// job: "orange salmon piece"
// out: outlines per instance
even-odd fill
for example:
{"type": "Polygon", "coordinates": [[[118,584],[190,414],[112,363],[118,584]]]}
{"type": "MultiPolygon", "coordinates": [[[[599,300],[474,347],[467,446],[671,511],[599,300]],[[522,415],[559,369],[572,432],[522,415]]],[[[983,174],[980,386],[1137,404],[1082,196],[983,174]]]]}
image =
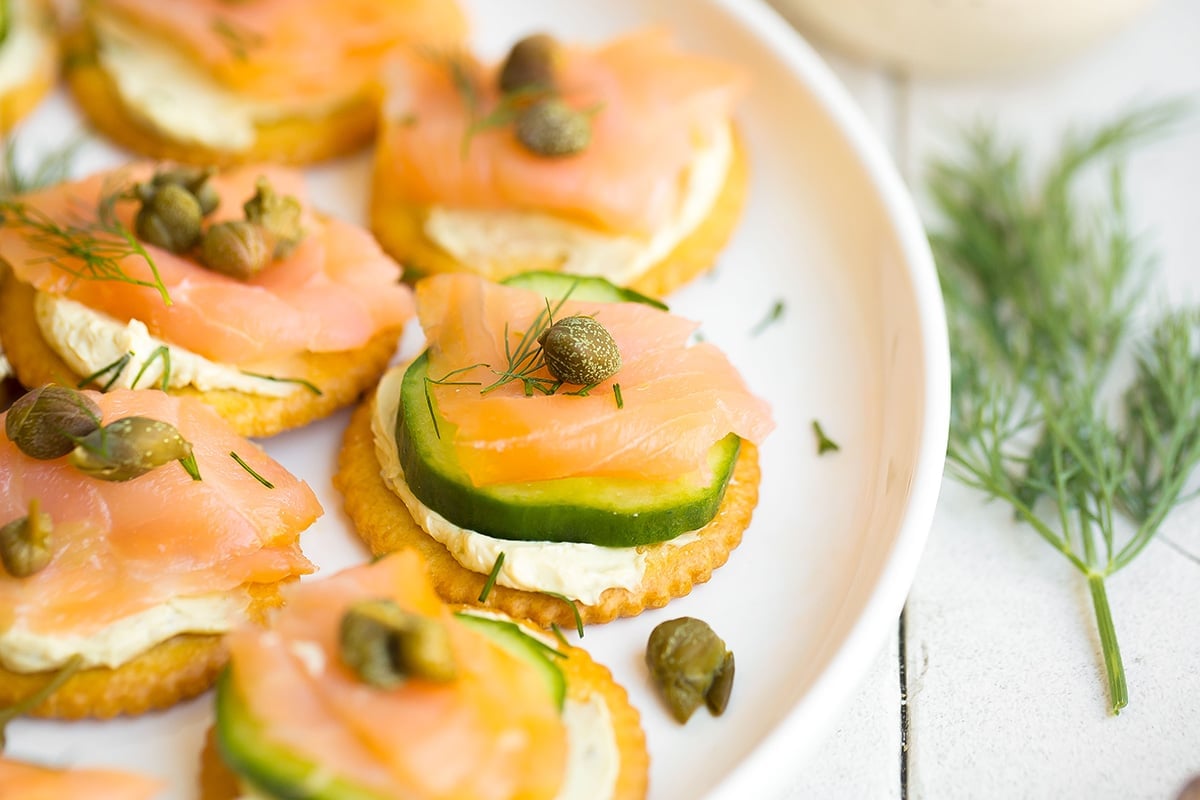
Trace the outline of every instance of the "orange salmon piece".
{"type": "MultiPolygon", "coordinates": [[[[155,289],[120,281],[79,278],[85,260],[62,252],[43,233],[15,222],[0,229],[0,251],[19,279],[46,293],[60,294],[124,321],[140,319],[154,336],[223,364],[247,365],[307,352],[338,352],[362,346],[381,330],[402,324],[412,315],[411,290],[399,283],[401,268],[381,251],[369,232],[339,220],[315,215],[308,206],[301,173],[276,167],[250,166],[222,173],[210,181],[222,199],[211,221],[242,218],[242,204],[254,195],[256,179],[266,176],[278,193],[296,196],[305,206],[305,238],[289,257],[274,261],[256,277],[244,282],[207,269],[194,260],[145,244],[171,299],[169,306],[155,289]]],[[[96,223],[101,198],[152,174],[152,167],[144,166],[100,174],[21,197],[18,201],[29,215],[36,214],[60,226],[96,223]]],[[[155,276],[147,259],[133,253],[118,260],[122,273],[141,281],[152,282],[155,276]]],[[[116,208],[117,217],[131,231],[137,203],[120,202],[116,208]]],[[[92,232],[100,241],[116,242],[116,235],[92,232]]]]}
{"type": "Polygon", "coordinates": [[[24,800],[69,800],[73,798],[86,798],[90,800],[149,800],[166,787],[161,781],[130,773],[98,769],[57,769],[27,764],[0,757],[0,797],[24,800]]]}
{"type": "Polygon", "coordinates": [[[271,740],[311,759],[338,777],[403,800],[535,800],[556,797],[565,770],[566,732],[543,679],[528,665],[460,623],[433,592],[418,554],[403,550],[374,563],[288,589],[286,606],[276,615],[269,631],[247,626],[231,634],[232,673],[236,690],[271,740]],[[363,683],[339,660],[338,631],[343,612],[356,600],[390,598],[407,610],[440,620],[449,630],[459,676],[444,684],[412,679],[394,690],[378,690],[363,683]]]}
{"type": "MultiPolygon", "coordinates": [[[[707,455],[712,446],[731,432],[758,445],[774,427],[768,404],[752,394],[728,359],[712,343],[688,343],[698,324],[641,303],[608,303],[566,302],[555,319],[575,314],[593,315],[614,337],[624,364],[616,374],[581,396],[566,393],[581,387],[562,387],[554,395],[527,394],[518,380],[482,395],[507,362],[503,337],[507,326],[512,351],[536,316],[546,310],[546,300],[535,292],[493,284],[465,273],[426,277],[417,287],[417,312],[430,346],[430,377],[436,380],[456,369],[483,364],[453,377],[453,381],[479,381],[479,386],[430,385],[439,414],[454,426],[453,443],[461,464],[475,485],[546,480],[576,476],[604,476],[663,481],[691,475],[699,481],[708,477],[707,455]],[[618,408],[612,387],[619,382],[624,404],[618,408]]],[[[544,368],[535,375],[552,378],[544,368]]]]}
{"type": "Polygon", "coordinates": [[[466,138],[471,121],[485,118],[498,105],[497,66],[484,67],[464,55],[462,65],[475,83],[479,109],[473,112],[444,58],[407,54],[387,75],[389,93],[380,141],[381,158],[405,198],[415,205],[541,211],[556,214],[616,232],[648,234],[670,219],[682,200],[683,177],[698,149],[719,126],[727,124],[748,82],[741,67],[679,50],[666,31],[652,29],[633,33],[597,48],[566,47],[559,72],[563,99],[573,108],[591,113],[592,139],[585,151],[569,157],[547,158],[530,153],[517,141],[511,125],[485,127],[466,138]]]}
{"type": "Polygon", "coordinates": [[[128,416],[145,416],[173,424],[190,443],[203,480],[194,482],[179,463],[170,463],[127,482],[105,482],[85,475],[67,464],[67,457],[42,462],[23,455],[7,437],[0,437],[0,521],[24,517],[35,497],[52,520],[52,559],[43,570],[20,580],[0,571],[0,631],[16,628],[45,635],[90,635],[116,621],[174,598],[228,591],[245,584],[272,583],[314,571],[298,546],[299,533],[324,513],[313,491],[250,441],[236,434],[212,409],[197,400],[167,395],[155,390],[118,390],[105,394],[87,392],[101,407],[105,423],[128,416]],[[233,460],[234,451],[256,472],[275,486],[269,490],[233,460]]]}
{"type": "Polygon", "coordinates": [[[117,13],[142,27],[169,38],[221,82],[237,90],[277,102],[304,98],[323,100],[358,93],[372,83],[385,56],[396,47],[409,44],[441,49],[459,45],[468,36],[467,18],[454,0],[257,0],[251,3],[222,0],[105,0],[106,11],[117,13]]]}

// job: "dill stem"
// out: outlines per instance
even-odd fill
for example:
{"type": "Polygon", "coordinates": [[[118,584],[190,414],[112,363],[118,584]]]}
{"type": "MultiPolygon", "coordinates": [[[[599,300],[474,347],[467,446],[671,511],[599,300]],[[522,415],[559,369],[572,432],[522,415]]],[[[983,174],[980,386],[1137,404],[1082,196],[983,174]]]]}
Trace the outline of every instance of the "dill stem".
{"type": "Polygon", "coordinates": [[[1088,573],[1088,582],[1096,617],[1109,688],[1112,712],[1117,715],[1128,703],[1128,694],[1126,678],[1110,607],[1103,575],[1095,573],[1088,573]]]}

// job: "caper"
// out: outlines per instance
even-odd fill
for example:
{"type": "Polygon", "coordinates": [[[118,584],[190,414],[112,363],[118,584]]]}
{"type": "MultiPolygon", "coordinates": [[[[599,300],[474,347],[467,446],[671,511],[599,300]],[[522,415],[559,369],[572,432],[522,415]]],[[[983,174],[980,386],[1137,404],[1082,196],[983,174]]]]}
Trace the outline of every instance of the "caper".
{"type": "Polygon", "coordinates": [[[411,677],[442,683],[454,679],[457,672],[448,632],[444,625],[435,620],[405,611],[390,599],[360,601],[349,608],[342,618],[340,626],[340,652],[342,660],[367,684],[382,689],[394,688],[411,677]]]}
{"type": "Polygon", "coordinates": [[[304,236],[301,224],[301,206],[296,198],[289,195],[281,196],[276,193],[266,178],[259,178],[256,184],[256,194],[242,206],[247,220],[263,227],[272,235],[274,242],[274,258],[286,258],[304,236]]]}
{"type": "Polygon", "coordinates": [[[200,259],[205,266],[214,271],[242,280],[248,280],[263,270],[272,261],[274,245],[270,234],[259,225],[245,221],[226,221],[212,226],[203,234],[200,246],[200,259]]]}
{"type": "Polygon", "coordinates": [[[194,195],[182,186],[175,184],[167,184],[158,188],[144,201],[135,218],[136,234],[144,241],[174,253],[181,253],[190,249],[200,237],[202,216],[200,203],[194,195]]]}
{"type": "Polygon", "coordinates": [[[586,149],[591,139],[591,124],[588,115],[572,108],[559,98],[544,98],[519,111],[515,123],[515,130],[518,141],[531,152],[539,156],[556,157],[574,155],[586,149]]]}
{"type": "Polygon", "coordinates": [[[0,561],[8,574],[17,578],[25,578],[40,571],[47,566],[51,558],[50,540],[53,524],[50,516],[40,510],[40,502],[35,498],[30,501],[29,512],[27,516],[16,519],[0,528],[0,561]]]}
{"type": "Polygon", "coordinates": [[[688,616],[661,623],[653,630],[649,638],[646,653],[646,662],[652,677],[676,720],[684,724],[700,705],[707,702],[714,715],[723,712],[728,701],[733,679],[733,657],[722,640],[702,621],[688,616]]]}
{"type": "Polygon", "coordinates": [[[537,339],[542,348],[547,368],[551,375],[564,383],[588,386],[599,383],[615,374],[622,366],[620,351],[610,333],[593,316],[568,316],[553,324],[537,339]]]}
{"type": "Polygon", "coordinates": [[[135,416],[119,419],[93,432],[81,440],[70,454],[70,463],[77,469],[94,478],[107,481],[121,482],[136,478],[170,462],[187,458],[192,452],[192,447],[173,424],[144,417],[135,416]]]}
{"type": "Polygon", "coordinates": [[[46,385],[24,394],[10,408],[5,419],[6,436],[25,454],[38,460],[49,460],[66,455],[74,449],[76,440],[100,428],[101,414],[99,406],[86,395],[64,386],[46,385]]]}
{"type": "Polygon", "coordinates": [[[499,86],[502,92],[511,92],[526,89],[544,89],[551,90],[556,88],[556,70],[560,56],[560,49],[557,41],[548,34],[538,33],[523,38],[515,43],[506,58],[499,74],[499,86]]]}
{"type": "Polygon", "coordinates": [[[219,206],[220,198],[216,191],[208,182],[216,170],[210,167],[202,168],[181,166],[157,171],[152,179],[151,184],[155,190],[169,184],[174,184],[185,188],[197,199],[203,216],[207,216],[219,206]]]}

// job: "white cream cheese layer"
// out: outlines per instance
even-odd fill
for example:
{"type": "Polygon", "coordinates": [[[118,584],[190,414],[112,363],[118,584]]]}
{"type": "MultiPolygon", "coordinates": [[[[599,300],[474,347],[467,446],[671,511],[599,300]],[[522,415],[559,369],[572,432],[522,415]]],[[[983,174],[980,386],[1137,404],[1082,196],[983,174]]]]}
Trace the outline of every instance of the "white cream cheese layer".
{"type": "Polygon", "coordinates": [[[12,375],[11,365],[5,356],[1,348],[0,351],[0,381],[4,380],[12,375]]]}
{"type": "Polygon", "coordinates": [[[0,665],[15,672],[39,672],[59,668],[75,655],[83,656],[82,668],[101,667],[116,668],[158,644],[182,633],[211,634],[225,633],[245,620],[249,599],[244,593],[234,592],[190,597],[176,598],[115,622],[90,636],[49,636],[14,628],[0,634],[0,665]]]}
{"type": "Polygon", "coordinates": [[[202,391],[229,389],[249,394],[272,397],[286,396],[301,388],[298,384],[254,377],[231,365],[216,363],[186,349],[165,343],[150,334],[145,324],[135,319],[126,323],[66,298],[40,292],[35,296],[35,315],[43,338],[77,375],[91,375],[130,355],[119,375],[105,373],[104,382],[113,381],[112,387],[133,388],[161,387],[164,370],[169,362],[168,387],[192,386],[202,391]],[[165,359],[154,354],[164,345],[170,355],[165,359]]]}
{"type": "Polygon", "coordinates": [[[717,128],[698,152],[688,171],[683,199],[672,220],[648,239],[609,234],[548,214],[534,212],[457,209],[436,206],[430,209],[424,227],[425,235],[460,262],[478,267],[485,274],[503,274],[502,263],[559,263],[561,272],[604,277],[620,285],[628,284],[666,256],[705,221],[723,190],[734,156],[732,128],[724,124],[717,128]]]}
{"type": "Polygon", "coordinates": [[[256,124],[296,116],[311,116],[323,114],[338,101],[291,103],[271,102],[238,94],[222,85],[167,40],[147,33],[113,16],[96,13],[93,17],[99,63],[114,83],[127,108],[164,135],[177,141],[196,143],[216,149],[234,151],[248,149],[256,140],[256,124]]]}
{"type": "MultiPolygon", "coordinates": [[[[641,584],[649,553],[649,547],[610,548],[583,543],[522,541],[498,539],[455,526],[415,497],[405,481],[394,436],[394,425],[399,408],[401,387],[405,366],[399,366],[386,373],[377,388],[372,426],[377,456],[384,481],[405,504],[420,527],[446,548],[460,565],[469,570],[483,574],[490,573],[501,551],[506,556],[495,581],[500,585],[523,590],[555,593],[586,604],[595,604],[607,588],[635,589],[641,584]]],[[[679,546],[696,540],[694,531],[650,547],[679,546]]]]}
{"type": "Polygon", "coordinates": [[[24,85],[32,79],[40,65],[47,59],[48,49],[54,44],[47,26],[42,24],[41,11],[32,0],[11,0],[8,33],[0,44],[0,94],[24,85]]]}

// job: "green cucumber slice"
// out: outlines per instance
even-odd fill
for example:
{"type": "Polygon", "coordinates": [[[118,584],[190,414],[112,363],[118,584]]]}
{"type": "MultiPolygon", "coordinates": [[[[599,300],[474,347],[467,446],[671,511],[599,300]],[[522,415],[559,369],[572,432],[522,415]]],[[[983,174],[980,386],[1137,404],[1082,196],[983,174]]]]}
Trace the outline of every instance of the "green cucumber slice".
{"type": "MultiPolygon", "coordinates": [[[[238,695],[231,676],[232,667],[223,672],[217,682],[215,731],[219,750],[227,766],[256,792],[278,800],[385,800],[381,795],[330,775],[320,764],[309,760],[286,747],[269,741],[261,735],[261,727],[238,695]]],[[[548,690],[560,712],[564,706],[567,686],[565,676],[554,660],[563,656],[554,648],[528,635],[514,622],[460,612],[455,615],[463,624],[484,635],[513,655],[524,660],[545,679],[548,690]]]]}
{"type": "Polygon", "coordinates": [[[404,479],[417,499],[458,527],[500,539],[528,541],[578,542],[610,547],[627,547],[660,542],[703,527],[716,515],[738,456],[741,440],[733,433],[714,445],[708,454],[712,478],[702,487],[685,480],[649,481],[622,478],[582,477],[475,487],[461,466],[452,446],[453,425],[439,416],[435,425],[436,401],[426,393],[427,357],[423,353],[409,366],[402,381],[400,410],[396,423],[396,441],[404,479]]]}
{"type": "Polygon", "coordinates": [[[530,271],[511,276],[501,282],[505,285],[536,291],[553,300],[561,299],[569,293],[570,299],[598,302],[639,302],[664,310],[668,308],[663,302],[627,288],[620,287],[601,277],[595,276],[580,276],[544,271],[530,271]]]}
{"type": "Polygon", "coordinates": [[[470,612],[457,612],[456,617],[467,626],[487,636],[495,643],[511,654],[524,660],[537,669],[546,681],[548,689],[555,700],[556,706],[561,713],[565,702],[567,686],[565,676],[555,660],[567,657],[553,647],[538,640],[525,632],[515,622],[475,614],[470,612]]]}

